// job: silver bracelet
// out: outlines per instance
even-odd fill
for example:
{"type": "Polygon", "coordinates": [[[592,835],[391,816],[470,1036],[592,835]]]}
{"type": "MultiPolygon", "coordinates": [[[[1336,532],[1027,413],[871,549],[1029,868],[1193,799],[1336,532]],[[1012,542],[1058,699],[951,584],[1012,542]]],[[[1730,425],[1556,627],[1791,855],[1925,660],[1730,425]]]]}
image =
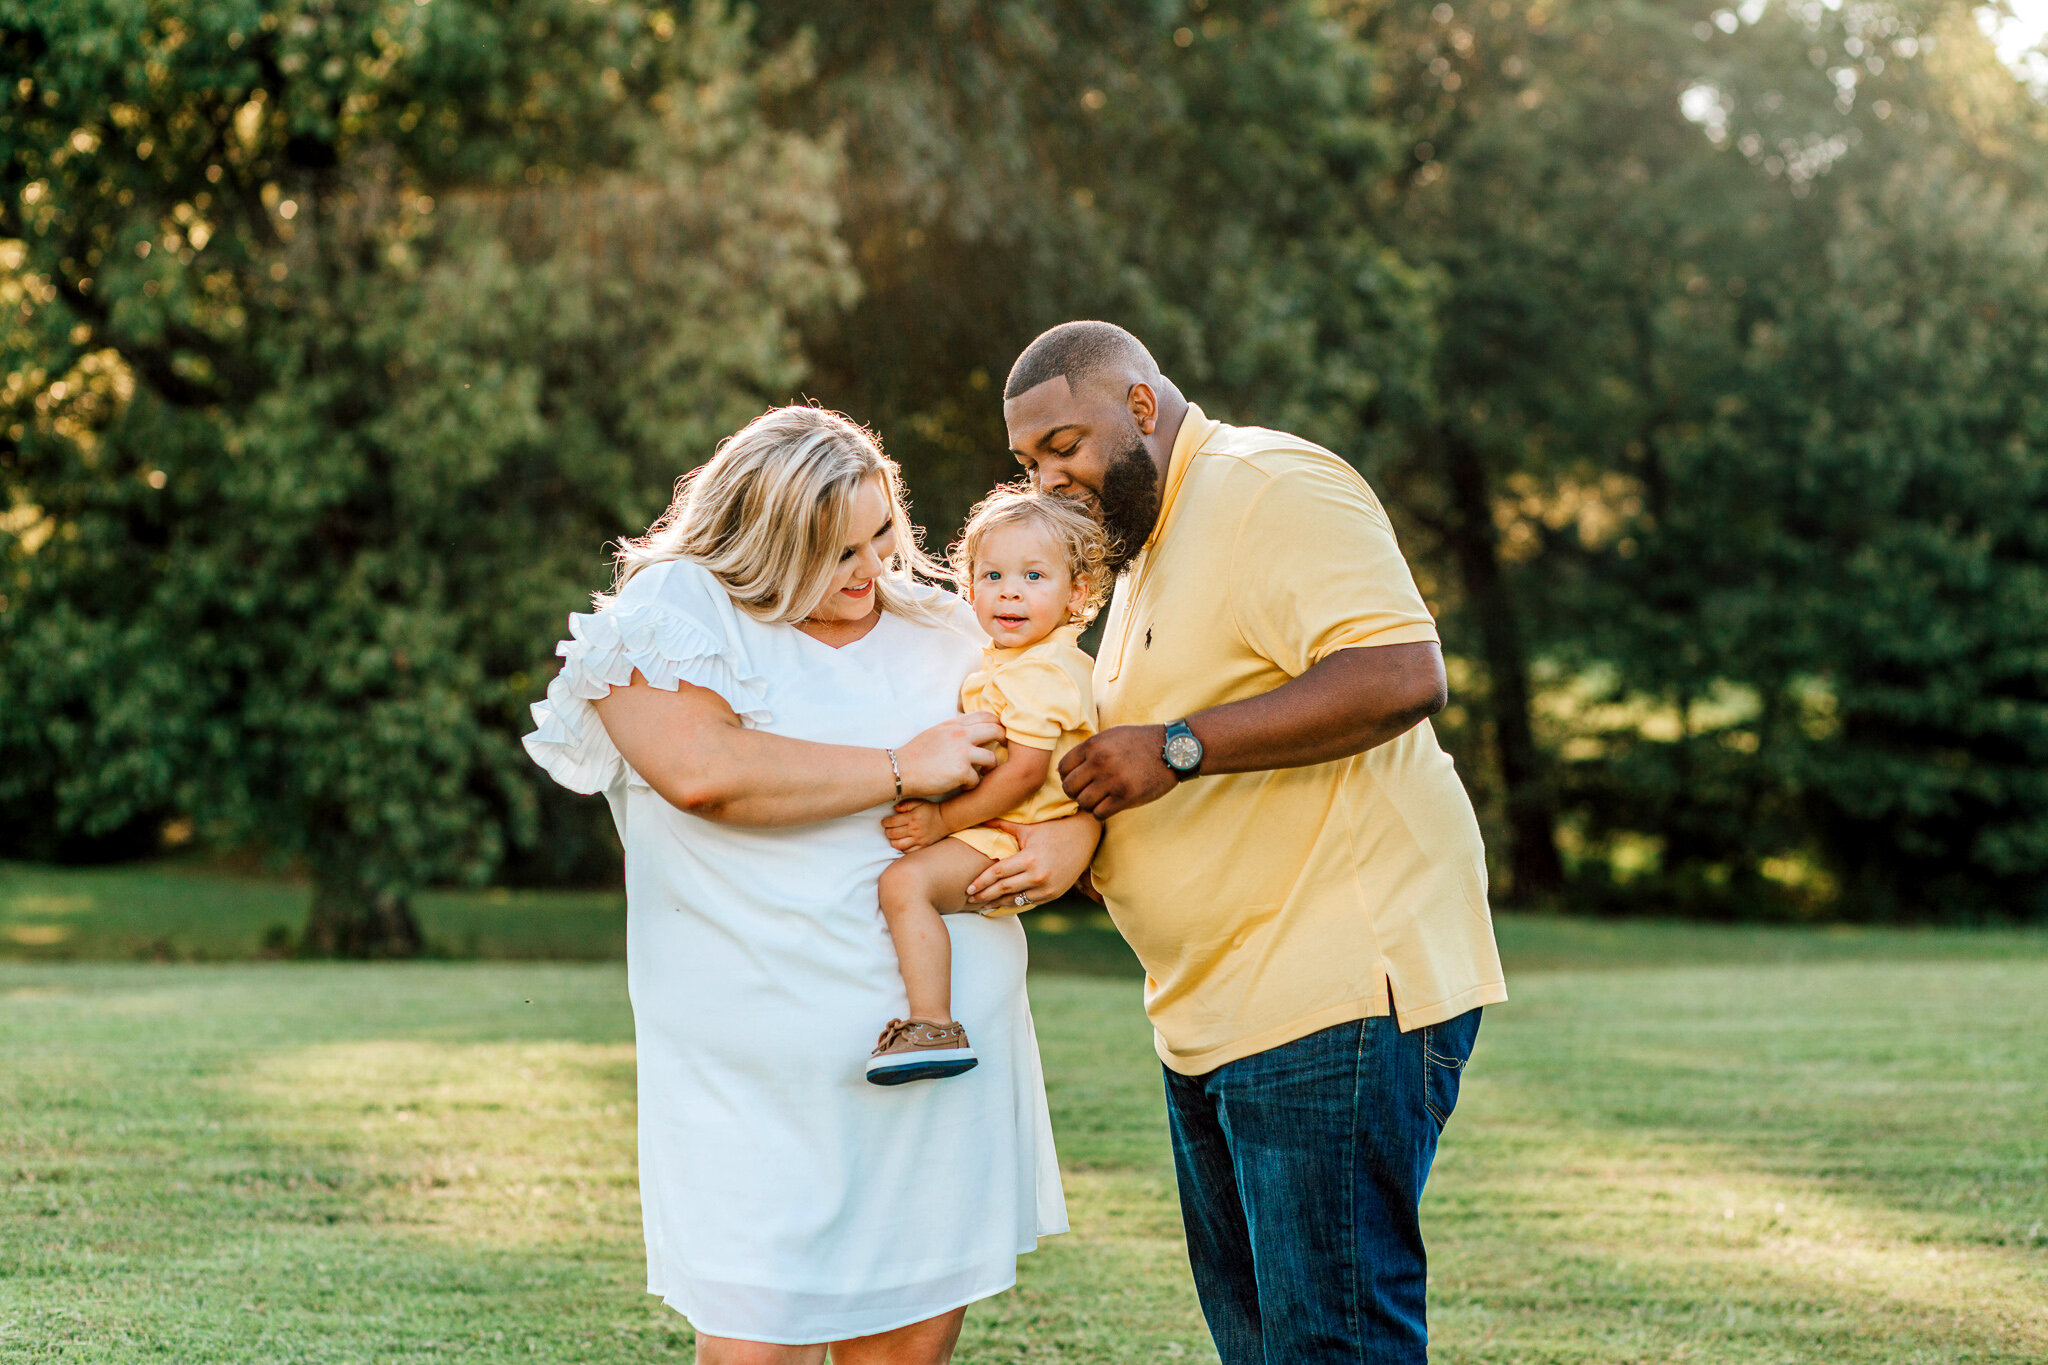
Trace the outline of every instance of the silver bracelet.
{"type": "Polygon", "coordinates": [[[894,749],[885,747],[884,751],[890,765],[895,784],[895,799],[899,801],[903,799],[904,793],[901,772],[896,753],[894,749]]]}

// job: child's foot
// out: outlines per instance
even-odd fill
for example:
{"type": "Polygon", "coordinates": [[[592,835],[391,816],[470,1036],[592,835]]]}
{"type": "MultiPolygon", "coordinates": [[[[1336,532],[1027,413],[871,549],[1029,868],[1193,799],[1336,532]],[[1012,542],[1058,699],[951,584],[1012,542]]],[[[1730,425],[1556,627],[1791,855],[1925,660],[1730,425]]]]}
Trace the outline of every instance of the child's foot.
{"type": "Polygon", "coordinates": [[[974,1068],[979,1062],[960,1023],[942,1024],[920,1019],[892,1020],[883,1031],[866,1068],[866,1079],[877,1085],[895,1085],[917,1080],[950,1077],[974,1068]]]}

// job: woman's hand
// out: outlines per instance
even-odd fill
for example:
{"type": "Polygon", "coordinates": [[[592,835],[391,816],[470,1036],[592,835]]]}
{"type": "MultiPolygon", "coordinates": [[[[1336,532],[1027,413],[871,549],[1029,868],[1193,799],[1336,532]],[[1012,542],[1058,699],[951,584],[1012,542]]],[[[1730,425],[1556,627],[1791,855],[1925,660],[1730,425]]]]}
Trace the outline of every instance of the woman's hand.
{"type": "Polygon", "coordinates": [[[940,807],[937,803],[921,799],[899,802],[892,813],[883,819],[884,831],[892,846],[900,852],[908,852],[934,844],[950,834],[940,807]]]}
{"type": "Polygon", "coordinates": [[[1029,907],[1016,905],[1019,894],[1036,906],[1058,898],[1076,883],[1091,861],[1101,833],[1101,823],[1083,812],[1063,819],[1024,826],[999,820],[989,823],[1013,836],[1020,844],[1020,852],[996,862],[982,872],[967,889],[970,900],[999,914],[1029,907]]]}
{"type": "Polygon", "coordinates": [[[1005,731],[993,715],[984,711],[953,717],[927,729],[895,751],[905,796],[931,799],[978,784],[981,771],[995,765],[998,759],[991,746],[1002,740],[1005,731]]]}

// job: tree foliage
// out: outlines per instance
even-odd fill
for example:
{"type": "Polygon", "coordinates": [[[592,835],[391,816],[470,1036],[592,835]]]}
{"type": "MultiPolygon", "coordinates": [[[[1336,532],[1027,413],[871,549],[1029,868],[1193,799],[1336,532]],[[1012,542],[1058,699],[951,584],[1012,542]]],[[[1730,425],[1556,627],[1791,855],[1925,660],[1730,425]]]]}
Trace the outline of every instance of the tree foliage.
{"type": "Polygon", "coordinates": [[[1726,10],[1668,0],[970,0],[689,9],[578,0],[0,0],[0,376],[0,804],[12,827],[106,834],[190,815],[213,840],[260,843],[312,866],[322,892],[309,943],[353,952],[408,948],[407,888],[525,862],[575,863],[583,826],[517,753],[541,644],[604,576],[599,543],[646,526],[675,478],[763,404],[809,395],[873,422],[908,468],[922,518],[939,534],[1007,471],[998,390],[1011,358],[1042,326],[1081,315],[1124,322],[1210,412],[1299,431],[1346,454],[1383,487],[1445,630],[1459,704],[1444,719],[1514,895],[1709,913],[2048,916],[2048,475],[2048,116],[1951,0],[1754,0],[1726,10]]]}
{"type": "Polygon", "coordinates": [[[534,821],[533,785],[513,737],[540,682],[534,651],[593,584],[603,540],[650,521],[674,476],[801,375],[792,314],[845,299],[852,284],[833,227],[828,149],[763,124],[759,102],[800,71],[765,63],[729,18],[550,0],[500,4],[36,3],[0,18],[12,90],[0,126],[0,238],[7,239],[5,478],[11,493],[0,798],[54,801],[61,820],[95,830],[161,811],[191,811],[215,840],[258,843],[309,863],[317,886],[308,947],[328,952],[413,951],[418,945],[403,894],[426,878],[480,878],[534,821]]]}
{"type": "Polygon", "coordinates": [[[1219,415],[1301,430],[1363,458],[1381,412],[1420,384],[1430,322],[1428,281],[1386,243],[1372,222],[1377,188],[1400,157],[1398,124],[1369,107],[1379,65],[1371,47],[1353,40],[1325,3],[1207,0],[1200,7],[1016,0],[832,6],[760,4],[760,30],[770,42],[803,34],[814,44],[819,78],[786,103],[799,127],[844,137],[850,172],[841,191],[846,236],[863,278],[863,296],[850,310],[818,316],[805,334],[819,396],[870,418],[884,430],[938,524],[949,527],[993,479],[1010,475],[998,393],[1012,359],[1043,328],[1074,317],[1108,317],[1142,336],[1181,384],[1219,415]]]}
{"type": "Polygon", "coordinates": [[[1625,898],[1727,912],[2037,914],[2048,863],[2018,852],[2048,830],[2048,806],[2031,786],[2039,739],[2039,549],[2024,527],[2041,524],[2043,288],[2043,118],[1957,6],[1752,6],[1707,17],[1664,6],[1477,7],[1449,23],[1417,6],[1381,36],[1418,44],[1414,89],[1395,93],[1422,117],[1412,191],[1400,199],[1401,245],[1448,280],[1432,407],[1398,468],[1406,503],[1461,570],[1462,616],[1479,640],[1488,726],[1501,761],[1513,870],[1529,889],[1555,890],[1564,868],[1536,846],[1560,834],[1583,872],[1660,874],[1625,898]]]}

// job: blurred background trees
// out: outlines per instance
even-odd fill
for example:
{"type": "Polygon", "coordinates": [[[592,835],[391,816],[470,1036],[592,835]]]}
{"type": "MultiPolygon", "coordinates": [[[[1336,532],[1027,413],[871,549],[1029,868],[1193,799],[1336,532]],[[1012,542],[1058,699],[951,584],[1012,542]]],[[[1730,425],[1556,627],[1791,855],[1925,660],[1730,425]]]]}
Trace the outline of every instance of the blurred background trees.
{"type": "Polygon", "coordinates": [[[515,741],[564,610],[603,578],[605,537],[653,519],[676,476],[802,374],[791,316],[848,300],[855,284],[834,229],[829,148],[765,124],[761,100],[800,72],[757,50],[735,20],[709,9],[675,15],[581,4],[171,5],[136,2],[14,6],[1,48],[13,83],[4,123],[9,497],[0,792],[13,826],[103,833],[184,814],[214,843],[253,843],[305,862],[317,888],[305,942],[315,952],[409,952],[420,946],[404,895],[425,879],[486,877],[511,843],[536,843],[536,788],[515,741]]]}
{"type": "Polygon", "coordinates": [[[1138,331],[1189,395],[1217,416],[1298,430],[1354,459],[1385,493],[1445,631],[1457,704],[1441,723],[1485,812],[1503,891],[1522,902],[1716,916],[2048,919],[2048,113],[1959,3],[1707,3],[998,0],[719,8],[536,0],[0,1],[0,810],[14,857],[150,849],[165,826],[301,861],[317,882],[309,951],[404,952],[417,947],[404,896],[427,880],[600,876],[612,855],[597,804],[557,796],[516,746],[562,616],[605,582],[604,540],[644,529],[680,475],[762,405],[808,395],[873,423],[904,464],[933,539],[1008,469],[998,394],[1011,357],[1044,325],[1102,315],[1138,331]]]}
{"type": "Polygon", "coordinates": [[[2030,788],[2041,765],[2041,597],[2036,584],[2044,412],[2043,110],[2000,65],[1965,8],[1753,5],[1701,16],[1678,7],[1482,8],[1448,32],[1418,21],[1400,37],[1434,59],[1393,96],[1424,112],[1413,190],[1392,220],[1402,249],[1446,280],[1432,409],[1386,475],[1458,580],[1498,782],[1508,872],[1523,891],[1548,890],[1572,867],[1580,904],[1601,894],[1703,913],[2039,914],[2047,864],[2019,850],[2045,814],[2030,788]]]}

